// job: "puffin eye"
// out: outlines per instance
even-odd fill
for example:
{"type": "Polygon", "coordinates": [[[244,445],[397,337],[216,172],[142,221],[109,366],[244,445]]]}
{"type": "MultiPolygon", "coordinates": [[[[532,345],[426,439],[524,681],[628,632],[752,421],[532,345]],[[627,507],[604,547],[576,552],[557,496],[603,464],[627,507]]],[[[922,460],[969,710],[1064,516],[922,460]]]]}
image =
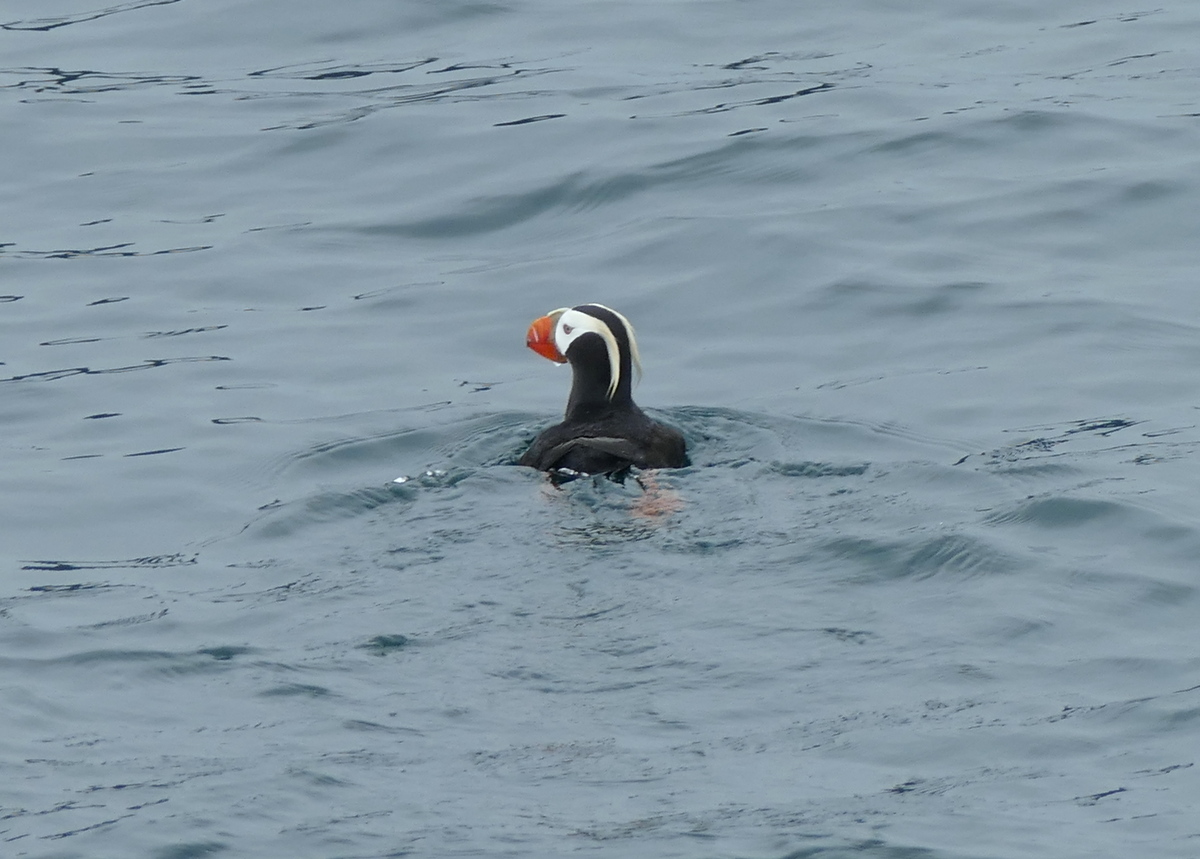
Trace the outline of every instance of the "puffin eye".
{"type": "Polygon", "coordinates": [[[564,324],[562,328],[563,333],[568,335],[572,333],[573,327],[568,324],[564,324]]]}

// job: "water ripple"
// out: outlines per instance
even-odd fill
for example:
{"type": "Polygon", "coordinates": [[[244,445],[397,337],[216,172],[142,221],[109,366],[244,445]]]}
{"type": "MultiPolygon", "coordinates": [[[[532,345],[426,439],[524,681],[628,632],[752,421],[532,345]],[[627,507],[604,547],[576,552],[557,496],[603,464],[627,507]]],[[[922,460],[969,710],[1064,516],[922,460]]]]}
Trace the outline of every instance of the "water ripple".
{"type": "Polygon", "coordinates": [[[150,7],[171,5],[182,0],[134,0],[119,5],[57,17],[18,20],[0,24],[0,29],[16,31],[50,31],[61,27],[98,20],[114,15],[150,7]]]}
{"type": "Polygon", "coordinates": [[[6,378],[0,379],[0,383],[7,382],[40,381],[56,381],[78,375],[102,375],[124,373],[159,368],[174,364],[185,363],[231,361],[231,358],[224,356],[192,356],[184,357],[146,360],[139,364],[97,369],[86,367],[78,367],[22,374],[6,378]]]}

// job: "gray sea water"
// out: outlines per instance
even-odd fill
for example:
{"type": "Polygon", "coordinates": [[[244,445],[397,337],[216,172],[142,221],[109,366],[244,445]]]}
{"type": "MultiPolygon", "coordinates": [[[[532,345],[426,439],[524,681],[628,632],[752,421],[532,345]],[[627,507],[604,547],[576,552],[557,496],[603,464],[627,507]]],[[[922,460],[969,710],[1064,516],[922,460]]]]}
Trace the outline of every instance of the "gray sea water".
{"type": "Polygon", "coordinates": [[[0,856],[23,857],[712,857],[716,859],[1013,859],[1200,855],[1200,384],[1200,4],[1131,7],[1111,2],[540,2],[48,0],[0,4],[0,856]],[[615,306],[637,325],[645,370],[637,401],[687,434],[694,464],[648,483],[582,480],[559,487],[510,462],[564,406],[570,376],[523,348],[527,322],[552,308],[591,301],[615,306]]]}

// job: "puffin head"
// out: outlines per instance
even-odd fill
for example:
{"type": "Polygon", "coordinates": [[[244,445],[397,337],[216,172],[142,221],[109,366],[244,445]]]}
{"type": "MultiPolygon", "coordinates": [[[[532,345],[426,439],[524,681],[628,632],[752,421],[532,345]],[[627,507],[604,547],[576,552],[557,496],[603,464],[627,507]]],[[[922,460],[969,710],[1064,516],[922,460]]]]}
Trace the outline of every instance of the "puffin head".
{"type": "Polygon", "coordinates": [[[603,305],[585,304],[570,308],[560,308],[534,320],[527,332],[527,346],[547,359],[560,363],[571,362],[576,368],[577,376],[583,362],[594,362],[599,354],[606,357],[608,383],[606,393],[608,400],[612,400],[623,380],[622,373],[634,368],[640,377],[641,370],[640,359],[633,327],[623,315],[603,305]]]}

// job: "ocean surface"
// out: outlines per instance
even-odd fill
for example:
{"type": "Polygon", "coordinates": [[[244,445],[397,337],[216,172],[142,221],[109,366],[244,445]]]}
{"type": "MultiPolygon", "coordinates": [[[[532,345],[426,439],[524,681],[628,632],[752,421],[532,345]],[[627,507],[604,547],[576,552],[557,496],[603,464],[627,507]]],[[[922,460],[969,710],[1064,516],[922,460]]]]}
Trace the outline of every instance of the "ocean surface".
{"type": "Polygon", "coordinates": [[[0,856],[48,859],[592,856],[619,859],[1195,859],[1200,849],[1200,4],[723,0],[662,2],[391,0],[42,0],[0,5],[0,856]],[[588,478],[559,486],[513,462],[537,431],[560,418],[571,377],[523,347],[530,319],[584,301],[614,306],[637,326],[645,371],[637,402],[687,434],[693,465],[622,482],[588,478]]]}

